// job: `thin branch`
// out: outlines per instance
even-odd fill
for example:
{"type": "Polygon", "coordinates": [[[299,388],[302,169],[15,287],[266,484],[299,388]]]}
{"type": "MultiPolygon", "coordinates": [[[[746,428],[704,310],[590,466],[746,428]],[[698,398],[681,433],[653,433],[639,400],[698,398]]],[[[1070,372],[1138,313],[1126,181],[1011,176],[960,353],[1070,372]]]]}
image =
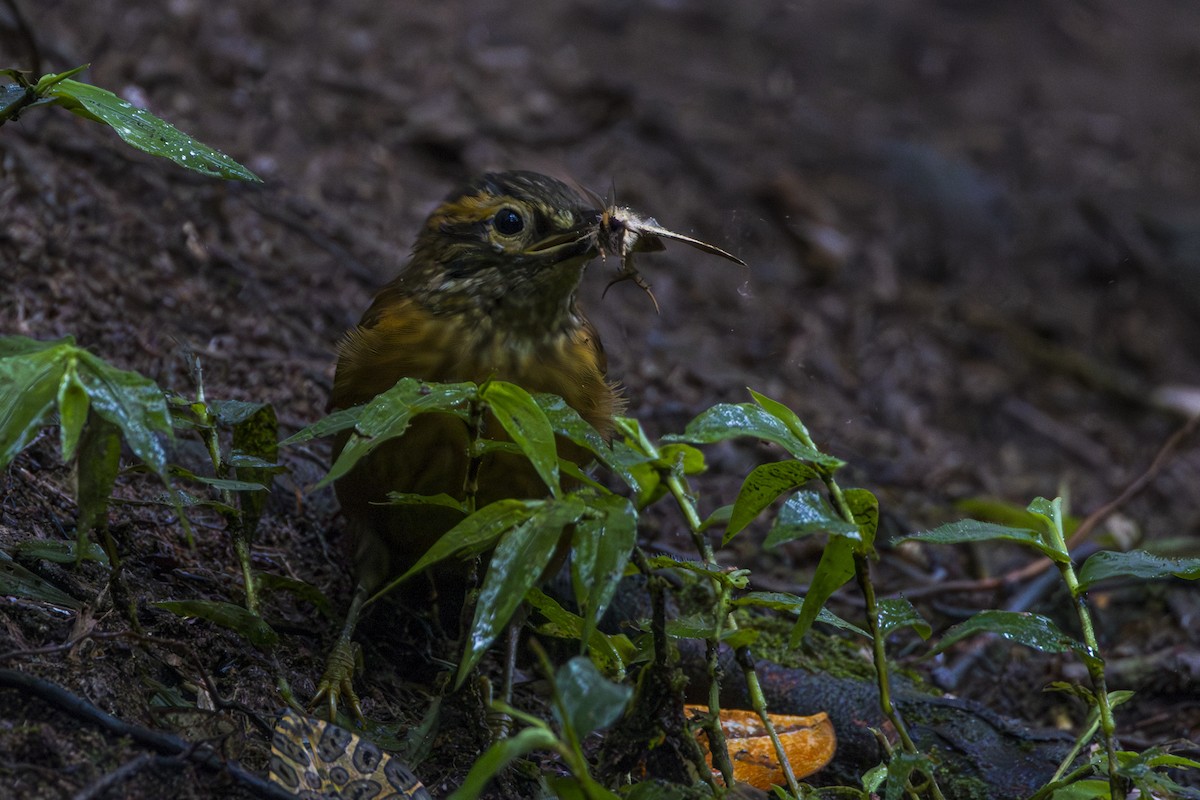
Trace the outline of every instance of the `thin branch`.
{"type": "Polygon", "coordinates": [[[271,800],[294,800],[294,796],[283,788],[245,769],[235,761],[222,759],[209,745],[191,743],[174,735],[126,722],[100,709],[88,701],[51,682],[14,670],[0,668],[0,688],[14,689],[31,695],[75,718],[111,733],[115,737],[126,737],[141,745],[164,755],[181,757],[214,770],[224,771],[245,788],[271,800]]]}

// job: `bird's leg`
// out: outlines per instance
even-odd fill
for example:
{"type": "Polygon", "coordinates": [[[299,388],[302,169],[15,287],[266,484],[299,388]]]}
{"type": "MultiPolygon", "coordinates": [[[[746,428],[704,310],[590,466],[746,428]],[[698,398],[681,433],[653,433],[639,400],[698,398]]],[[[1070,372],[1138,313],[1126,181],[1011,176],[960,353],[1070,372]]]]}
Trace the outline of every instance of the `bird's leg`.
{"type": "MultiPolygon", "coordinates": [[[[519,644],[520,633],[523,622],[518,620],[510,623],[506,631],[501,693],[501,699],[504,705],[511,707],[513,700],[513,690],[515,678],[517,651],[519,644]]],[[[508,738],[513,725],[513,721],[509,713],[500,713],[493,727],[494,737],[497,741],[508,738]]]]}
{"type": "Polygon", "coordinates": [[[342,630],[326,662],[326,667],[310,705],[315,708],[324,700],[327,708],[329,722],[335,722],[339,701],[348,703],[353,714],[360,722],[364,720],[359,699],[353,687],[353,679],[357,667],[361,667],[362,657],[361,647],[353,640],[353,634],[368,594],[366,587],[360,581],[356,586],[342,630]]]}

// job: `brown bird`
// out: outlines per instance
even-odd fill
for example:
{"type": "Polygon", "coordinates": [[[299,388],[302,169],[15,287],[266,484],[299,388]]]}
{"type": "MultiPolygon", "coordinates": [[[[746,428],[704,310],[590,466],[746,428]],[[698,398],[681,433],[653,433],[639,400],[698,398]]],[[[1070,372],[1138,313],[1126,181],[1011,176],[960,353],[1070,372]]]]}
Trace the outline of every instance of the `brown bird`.
{"type": "MultiPolygon", "coordinates": [[[[533,172],[488,173],[451,196],[428,217],[403,272],[380,291],[358,325],[342,340],[330,406],[339,409],[365,403],[406,377],[439,382],[505,380],[531,391],[558,394],[601,434],[609,435],[620,403],[618,388],[606,379],[606,358],[596,331],[577,306],[576,294],[586,263],[600,253],[597,232],[602,214],[562,182],[533,172]]],[[[356,544],[357,585],[348,617],[313,701],[326,700],[331,720],[343,699],[362,716],[352,684],[355,649],[351,638],[363,601],[376,589],[414,564],[438,538],[462,518],[462,513],[447,507],[381,505],[390,491],[463,498],[469,463],[467,426],[447,414],[418,416],[403,436],[381,445],[336,483],[336,492],[356,544]]],[[[548,490],[525,457],[491,452],[479,463],[477,507],[503,498],[543,498],[548,490]]],[[[579,461],[583,454],[560,440],[559,455],[579,461]]],[[[502,438],[495,421],[485,435],[502,438]]],[[[335,445],[335,457],[345,443],[345,437],[335,445]]]]}

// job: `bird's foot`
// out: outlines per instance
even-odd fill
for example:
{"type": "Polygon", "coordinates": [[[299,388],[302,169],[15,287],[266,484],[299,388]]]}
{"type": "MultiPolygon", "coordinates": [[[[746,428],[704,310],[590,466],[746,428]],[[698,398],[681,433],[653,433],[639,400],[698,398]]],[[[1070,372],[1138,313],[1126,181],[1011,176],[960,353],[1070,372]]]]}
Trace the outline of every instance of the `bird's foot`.
{"type": "Polygon", "coordinates": [[[327,658],[325,669],[314,696],[310,702],[310,708],[319,713],[319,706],[324,705],[330,722],[335,722],[339,705],[348,706],[354,717],[360,722],[365,721],[361,708],[360,701],[353,687],[353,679],[356,671],[360,670],[362,665],[362,649],[355,641],[345,638],[340,638],[327,658]]]}

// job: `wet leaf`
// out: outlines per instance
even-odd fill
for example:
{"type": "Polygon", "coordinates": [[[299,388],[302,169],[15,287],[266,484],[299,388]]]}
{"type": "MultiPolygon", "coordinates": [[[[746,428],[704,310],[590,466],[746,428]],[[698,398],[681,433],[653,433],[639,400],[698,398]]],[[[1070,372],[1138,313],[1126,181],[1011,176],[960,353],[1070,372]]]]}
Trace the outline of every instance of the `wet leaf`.
{"type": "Polygon", "coordinates": [[[932,650],[932,654],[940,653],[962,640],[979,633],[988,632],[1043,652],[1056,653],[1070,651],[1076,651],[1082,654],[1087,653],[1084,645],[1063,633],[1050,618],[1034,613],[988,610],[976,614],[965,621],[950,628],[932,650]]]}
{"type": "Polygon", "coordinates": [[[854,555],[857,542],[848,536],[831,535],[826,544],[804,600],[801,612],[792,630],[790,637],[791,646],[797,646],[828,599],[834,592],[851,579],[855,575],[854,555]]]}
{"type": "Polygon", "coordinates": [[[200,618],[234,631],[256,646],[262,648],[270,647],[277,643],[279,637],[263,618],[239,605],[218,601],[197,600],[163,601],[152,604],[184,618],[200,618]]]}
{"type": "Polygon", "coordinates": [[[611,447],[599,433],[589,424],[560,396],[540,393],[532,396],[534,400],[545,415],[551,426],[553,432],[588,450],[603,463],[609,463],[612,457],[611,447]]]}
{"type": "Polygon", "coordinates": [[[387,593],[411,577],[450,557],[477,554],[491,547],[502,535],[529,520],[542,505],[544,501],[525,501],[513,499],[505,499],[490,504],[465,518],[449,531],[442,535],[426,553],[406,572],[375,594],[371,601],[387,593]]]}
{"type": "Polygon", "coordinates": [[[86,391],[80,382],[73,363],[65,370],[60,383],[57,398],[60,428],[60,444],[63,461],[69,461],[74,458],[81,434],[88,417],[90,402],[86,391]]]}
{"type": "Polygon", "coordinates": [[[844,499],[858,527],[862,545],[859,551],[866,552],[871,551],[879,521],[879,503],[874,494],[868,490],[859,488],[851,488],[845,490],[843,494],[844,499]]]}
{"type": "Polygon", "coordinates": [[[15,546],[15,552],[24,558],[38,559],[61,564],[73,564],[79,561],[95,561],[107,566],[110,560],[98,544],[88,541],[81,551],[77,546],[75,541],[32,539],[18,542],[15,546]]]}
{"type": "Polygon", "coordinates": [[[767,507],[784,493],[800,487],[817,476],[816,471],[808,465],[795,460],[789,460],[760,465],[750,472],[742,484],[730,515],[729,524],[722,542],[726,544],[740,532],[767,507]]]}
{"type": "Polygon", "coordinates": [[[248,421],[257,414],[270,407],[269,403],[232,400],[213,400],[207,402],[207,408],[212,417],[219,423],[226,426],[233,427],[248,421]]]}
{"type": "Polygon", "coordinates": [[[803,444],[784,422],[758,405],[749,403],[738,404],[718,404],[701,413],[687,425],[683,434],[665,436],[663,441],[672,441],[705,444],[741,437],[752,437],[772,442],[781,446],[794,458],[831,471],[842,467],[843,461],[819,452],[803,444]]]}
{"type": "Polygon", "coordinates": [[[897,541],[917,541],[938,544],[958,544],[974,542],[999,540],[1016,542],[1036,549],[1057,562],[1067,558],[1045,542],[1043,534],[1033,529],[1019,528],[968,519],[943,525],[931,530],[901,537],[897,541]]]}
{"type": "Polygon", "coordinates": [[[488,404],[493,414],[513,441],[529,459],[543,481],[556,498],[561,494],[555,437],[550,422],[529,393],[517,385],[501,381],[491,381],[480,389],[480,398],[488,404]]]}
{"type": "Polygon", "coordinates": [[[770,548],[800,538],[818,533],[828,533],[834,536],[860,538],[859,525],[842,519],[823,496],[815,491],[803,490],[787,500],[783,506],[764,542],[764,547],[770,548]]]}
{"type": "Polygon", "coordinates": [[[586,635],[590,656],[601,670],[614,679],[620,680],[624,679],[626,666],[634,660],[637,654],[636,649],[625,634],[608,635],[596,630],[593,625],[590,633],[585,635],[583,618],[566,610],[555,600],[534,586],[526,594],[526,601],[548,621],[536,627],[539,634],[582,641],[586,635]]]}
{"type": "MultiPolygon", "coordinates": [[[[316,489],[328,485],[348,472],[360,460],[380,445],[405,433],[414,417],[423,413],[451,413],[465,420],[467,415],[466,403],[477,395],[478,389],[473,383],[443,384],[429,384],[409,378],[403,378],[392,388],[377,396],[363,407],[352,434],[327,474],[317,483],[316,489]]],[[[288,443],[301,440],[298,434],[284,441],[288,443]]]]}
{"type": "Polygon", "coordinates": [[[555,704],[554,715],[561,725],[572,730],[580,740],[597,730],[605,729],[621,716],[632,694],[632,687],[617,684],[604,677],[588,657],[576,656],[558,669],[555,676],[555,689],[559,702],[555,704]]]}
{"type": "Polygon", "coordinates": [[[356,427],[366,406],[356,406],[351,408],[335,410],[327,416],[291,435],[280,442],[280,446],[291,446],[327,436],[356,427]]]}
{"type": "Polygon", "coordinates": [[[1132,577],[1144,580],[1150,580],[1173,577],[1191,580],[1200,579],[1200,558],[1166,558],[1141,550],[1125,552],[1100,551],[1088,558],[1079,572],[1079,591],[1085,591],[1098,582],[1112,577],[1132,577]]]}
{"type": "Polygon", "coordinates": [[[571,576],[575,599],[585,621],[585,629],[582,635],[586,639],[608,606],[620,582],[636,541],[637,512],[627,499],[613,495],[604,495],[588,500],[591,512],[576,524],[572,540],[571,576]]]}
{"type": "Polygon", "coordinates": [[[921,638],[926,640],[930,637],[932,630],[930,625],[907,599],[902,598],[883,599],[878,602],[878,624],[881,635],[885,637],[897,630],[907,627],[913,628],[921,638]]]}
{"type": "Polygon", "coordinates": [[[125,441],[134,453],[166,483],[166,454],[162,439],[173,437],[170,413],[163,392],[153,381],[135,372],[120,370],[85,350],[77,349],[80,368],[79,378],[86,390],[96,413],[119,428],[125,441]]]}
{"type": "Polygon", "coordinates": [[[7,467],[14,457],[30,443],[44,425],[48,424],[66,368],[64,354],[67,349],[75,346],[71,337],[49,342],[40,342],[24,337],[0,337],[0,469],[7,467]]]}
{"type": "Polygon", "coordinates": [[[56,76],[44,76],[38,85],[40,95],[49,98],[76,114],[109,125],[128,144],[149,154],[169,159],[186,168],[214,177],[252,182],[262,182],[257,176],[234,160],[185,134],[147,111],[135,107],[111,92],[96,86],[56,76]]]}
{"type": "Polygon", "coordinates": [[[556,552],[565,527],[579,521],[588,511],[587,506],[573,496],[562,500],[543,501],[528,519],[502,536],[491,556],[486,574],[476,602],[475,614],[455,684],[460,685],[486,651],[507,625],[529,589],[536,585],[556,552]]]}

